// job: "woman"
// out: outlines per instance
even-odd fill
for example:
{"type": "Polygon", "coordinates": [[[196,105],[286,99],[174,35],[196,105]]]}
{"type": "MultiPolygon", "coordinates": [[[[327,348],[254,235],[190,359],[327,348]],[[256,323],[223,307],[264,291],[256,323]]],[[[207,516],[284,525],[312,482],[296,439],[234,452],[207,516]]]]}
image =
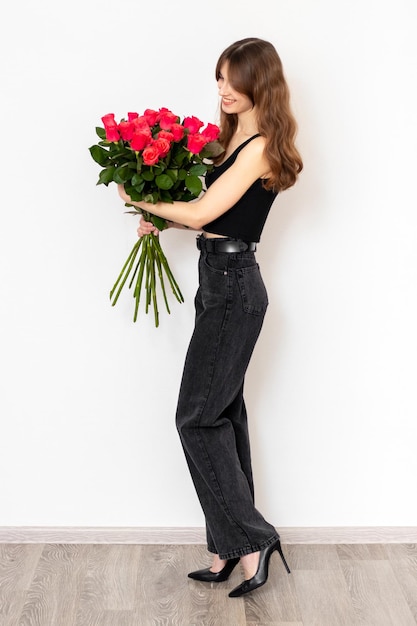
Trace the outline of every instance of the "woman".
{"type": "MultiPolygon", "coordinates": [[[[214,554],[211,568],[189,573],[190,578],[207,582],[220,582],[226,580],[240,559],[245,575],[244,581],[230,593],[230,597],[238,597],[266,583],[270,557],[277,549],[288,572],[277,532],[255,507],[246,411],[243,396],[244,376],[262,325],[268,302],[267,295],[254,254],[270,208],[278,192],[292,186],[302,168],[302,161],[294,145],[296,125],[289,106],[289,93],[278,54],[270,43],[256,38],[248,38],[232,44],[221,55],[215,69],[221,103],[221,132],[219,140],[224,151],[215,161],[215,168],[206,178],[207,191],[194,203],[181,202],[149,204],[132,202],[121,185],[118,191],[124,200],[170,221],[174,226],[203,231],[196,239],[200,251],[199,270],[200,285],[195,299],[196,313],[195,329],[188,349],[178,403],[176,422],[189,468],[206,520],[208,550],[214,554]]],[[[139,236],[157,230],[142,218],[138,230],[139,236]]]]}

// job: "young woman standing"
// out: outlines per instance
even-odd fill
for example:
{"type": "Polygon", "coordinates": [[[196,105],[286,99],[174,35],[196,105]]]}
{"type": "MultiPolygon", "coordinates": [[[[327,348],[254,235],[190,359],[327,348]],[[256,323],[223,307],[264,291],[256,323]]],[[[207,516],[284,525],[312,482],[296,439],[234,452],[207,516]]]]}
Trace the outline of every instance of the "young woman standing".
{"type": "MultiPolygon", "coordinates": [[[[274,551],[278,551],[288,571],[276,530],[255,507],[247,418],[243,396],[244,376],[262,325],[268,302],[267,295],[255,257],[255,251],[271,206],[278,192],[293,186],[302,167],[302,161],[294,144],[296,124],[290,109],[289,94],[280,59],[271,43],[256,38],[248,38],[232,44],[221,55],[215,69],[221,103],[221,132],[219,140],[224,151],[215,161],[215,169],[206,176],[207,191],[196,201],[152,204],[132,202],[121,185],[118,190],[123,200],[170,221],[172,226],[182,225],[203,232],[196,238],[199,251],[199,286],[195,301],[196,312],[195,327],[187,353],[177,409],[177,426],[189,468],[206,520],[208,550],[215,555],[211,568],[189,573],[190,578],[207,582],[225,581],[240,560],[246,579],[228,595],[238,597],[264,584],[268,577],[269,560],[274,551]]],[[[156,230],[152,224],[141,219],[138,234],[142,235],[156,230]]]]}

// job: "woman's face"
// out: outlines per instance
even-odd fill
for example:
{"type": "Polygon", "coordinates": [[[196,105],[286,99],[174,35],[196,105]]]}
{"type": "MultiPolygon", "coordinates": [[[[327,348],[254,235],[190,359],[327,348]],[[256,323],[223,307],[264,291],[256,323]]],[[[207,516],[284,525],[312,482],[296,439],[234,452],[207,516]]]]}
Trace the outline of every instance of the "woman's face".
{"type": "Polygon", "coordinates": [[[232,86],[230,85],[228,77],[228,63],[226,62],[221,68],[218,80],[218,87],[222,110],[226,113],[241,114],[251,110],[253,105],[249,97],[234,90],[232,86]]]}

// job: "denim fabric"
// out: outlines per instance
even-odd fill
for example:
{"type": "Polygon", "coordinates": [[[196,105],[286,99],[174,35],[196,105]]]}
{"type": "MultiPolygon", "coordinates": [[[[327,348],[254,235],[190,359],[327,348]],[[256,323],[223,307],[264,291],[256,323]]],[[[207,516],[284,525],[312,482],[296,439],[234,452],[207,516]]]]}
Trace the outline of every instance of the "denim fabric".
{"type": "Polygon", "coordinates": [[[261,329],[268,302],[266,290],[253,252],[227,253],[208,253],[202,248],[199,261],[199,286],[195,299],[196,316],[195,327],[187,353],[177,409],[176,422],[188,465],[206,520],[208,550],[219,555],[223,559],[230,559],[263,549],[278,539],[275,528],[269,524],[255,507],[247,417],[243,395],[245,373],[261,329]]]}

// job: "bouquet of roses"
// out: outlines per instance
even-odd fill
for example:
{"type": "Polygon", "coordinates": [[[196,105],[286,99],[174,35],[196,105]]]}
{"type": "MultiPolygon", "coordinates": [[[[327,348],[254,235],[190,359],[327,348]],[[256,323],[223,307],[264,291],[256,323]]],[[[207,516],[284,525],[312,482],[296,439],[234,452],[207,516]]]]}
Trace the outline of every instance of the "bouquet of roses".
{"type": "MultiPolygon", "coordinates": [[[[201,178],[213,165],[206,160],[218,152],[219,127],[208,123],[202,131],[204,123],[194,116],[185,118],[181,122],[179,117],[166,108],[155,111],[148,108],[141,116],[136,113],[128,113],[128,118],[117,122],[113,113],[101,117],[104,127],[95,128],[101,141],[89,148],[92,158],[102,167],[97,184],[107,185],[111,182],[122,184],[133,201],[143,201],[149,203],[181,201],[191,201],[199,196],[203,188],[201,178]]],[[[183,297],[162,250],[158,236],[152,233],[142,237],[136,242],[123,267],[110,294],[113,307],[130,275],[129,289],[134,285],[133,294],[135,301],[134,322],[137,318],[142,288],[146,291],[145,306],[146,313],[152,304],[154,312],[155,326],[159,325],[156,282],[158,277],[167,310],[170,314],[163,273],[165,274],[174,295],[179,302],[183,302],[183,297]]],[[[133,209],[130,213],[136,214],[141,213],[161,231],[167,227],[167,221],[126,203],[133,209]]]]}

